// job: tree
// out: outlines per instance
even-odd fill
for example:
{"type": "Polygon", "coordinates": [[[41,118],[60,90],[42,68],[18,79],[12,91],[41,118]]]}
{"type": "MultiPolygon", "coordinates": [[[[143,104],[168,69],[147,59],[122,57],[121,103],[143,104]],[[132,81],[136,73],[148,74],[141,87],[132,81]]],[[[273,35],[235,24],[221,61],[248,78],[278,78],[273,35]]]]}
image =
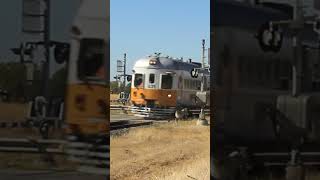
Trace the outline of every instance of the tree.
{"type": "Polygon", "coordinates": [[[63,68],[62,68],[53,74],[54,75],[50,78],[49,87],[49,91],[48,93],[50,97],[64,97],[66,84],[67,75],[67,71],[65,67],[63,68]]]}
{"type": "Polygon", "coordinates": [[[24,64],[19,63],[12,62],[8,63],[0,63],[0,89],[3,90],[7,91],[8,95],[11,99],[15,99],[15,100],[23,98],[26,96],[26,90],[25,92],[26,86],[26,69],[24,65],[24,64]]]}
{"type": "Polygon", "coordinates": [[[111,81],[110,84],[110,91],[113,93],[119,93],[118,82],[116,81],[111,81]]]}

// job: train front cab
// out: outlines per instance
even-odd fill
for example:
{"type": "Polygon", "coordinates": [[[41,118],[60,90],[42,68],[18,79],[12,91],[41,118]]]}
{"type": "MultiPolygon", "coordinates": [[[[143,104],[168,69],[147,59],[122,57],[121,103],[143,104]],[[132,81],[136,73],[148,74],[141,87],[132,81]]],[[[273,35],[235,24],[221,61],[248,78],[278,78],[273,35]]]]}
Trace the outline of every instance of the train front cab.
{"type": "Polygon", "coordinates": [[[156,71],[152,71],[144,70],[138,71],[136,70],[132,77],[131,90],[131,102],[134,108],[139,109],[139,111],[145,111],[147,107],[151,110],[163,110],[163,111],[167,110],[170,112],[174,113],[174,109],[176,106],[177,97],[177,93],[175,89],[175,74],[172,72],[156,71]]]}
{"type": "Polygon", "coordinates": [[[79,44],[80,48],[78,60],[69,62],[69,74],[67,87],[66,110],[66,121],[68,124],[68,134],[76,134],[80,136],[86,135],[91,136],[89,135],[107,134],[108,125],[107,124],[106,87],[106,66],[107,46],[105,41],[101,39],[80,39],[79,44]]]}

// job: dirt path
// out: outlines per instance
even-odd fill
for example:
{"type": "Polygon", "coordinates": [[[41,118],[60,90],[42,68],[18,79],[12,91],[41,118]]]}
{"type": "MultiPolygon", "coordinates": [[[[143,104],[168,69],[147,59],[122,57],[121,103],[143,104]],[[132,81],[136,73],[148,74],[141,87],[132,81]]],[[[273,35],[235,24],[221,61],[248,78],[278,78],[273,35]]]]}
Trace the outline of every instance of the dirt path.
{"type": "Polygon", "coordinates": [[[195,121],[190,122],[181,122],[177,124],[173,123],[163,125],[159,125],[149,128],[138,128],[130,131],[129,134],[118,137],[113,137],[111,140],[111,180],[119,180],[158,179],[172,179],[176,180],[183,179],[200,179],[202,180],[209,179],[210,171],[210,131],[209,127],[200,127],[195,125],[195,121]]]}

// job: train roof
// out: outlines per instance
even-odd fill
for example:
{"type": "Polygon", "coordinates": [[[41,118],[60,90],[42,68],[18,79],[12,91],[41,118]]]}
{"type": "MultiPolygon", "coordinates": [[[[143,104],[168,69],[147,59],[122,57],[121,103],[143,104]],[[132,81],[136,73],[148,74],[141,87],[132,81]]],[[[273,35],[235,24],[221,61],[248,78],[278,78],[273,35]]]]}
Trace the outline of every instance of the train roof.
{"type": "Polygon", "coordinates": [[[201,63],[195,62],[186,62],[182,60],[178,59],[174,59],[169,57],[145,57],[147,58],[142,58],[136,61],[134,68],[138,68],[157,69],[161,69],[180,70],[188,70],[201,67],[201,63]],[[151,65],[149,64],[150,60],[155,60],[158,62],[154,65],[151,65]]]}
{"type": "Polygon", "coordinates": [[[109,8],[105,8],[109,6],[109,3],[104,0],[82,0],[80,6],[74,19],[73,26],[73,28],[76,28],[82,33],[78,36],[88,38],[95,38],[108,40],[109,38],[109,33],[107,33],[109,29],[109,24],[110,19],[109,14],[109,8]]]}

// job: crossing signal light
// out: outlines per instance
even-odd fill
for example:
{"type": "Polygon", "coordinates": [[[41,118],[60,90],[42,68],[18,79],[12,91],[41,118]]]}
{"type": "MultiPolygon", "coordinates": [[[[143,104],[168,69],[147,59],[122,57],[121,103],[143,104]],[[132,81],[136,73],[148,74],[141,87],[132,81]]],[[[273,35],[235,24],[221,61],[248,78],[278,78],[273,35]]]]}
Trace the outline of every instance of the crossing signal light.
{"type": "Polygon", "coordinates": [[[279,26],[280,25],[275,25],[268,23],[266,23],[262,25],[258,31],[257,38],[259,42],[259,44],[262,50],[266,52],[272,51],[275,52],[279,52],[281,48],[283,40],[283,33],[279,26]]]}
{"type": "Polygon", "coordinates": [[[65,63],[64,62],[69,60],[70,46],[69,44],[65,43],[57,43],[56,45],[55,43],[54,53],[55,61],[59,64],[65,63]]]}
{"type": "Polygon", "coordinates": [[[128,75],[127,77],[127,81],[131,81],[132,79],[132,75],[128,75]]]}
{"type": "Polygon", "coordinates": [[[191,72],[191,77],[193,78],[197,78],[198,76],[198,70],[196,69],[192,69],[191,72]]]}
{"type": "Polygon", "coordinates": [[[20,56],[20,62],[23,63],[24,61],[24,47],[22,43],[21,43],[19,48],[11,48],[11,51],[16,55],[20,56]]]}

